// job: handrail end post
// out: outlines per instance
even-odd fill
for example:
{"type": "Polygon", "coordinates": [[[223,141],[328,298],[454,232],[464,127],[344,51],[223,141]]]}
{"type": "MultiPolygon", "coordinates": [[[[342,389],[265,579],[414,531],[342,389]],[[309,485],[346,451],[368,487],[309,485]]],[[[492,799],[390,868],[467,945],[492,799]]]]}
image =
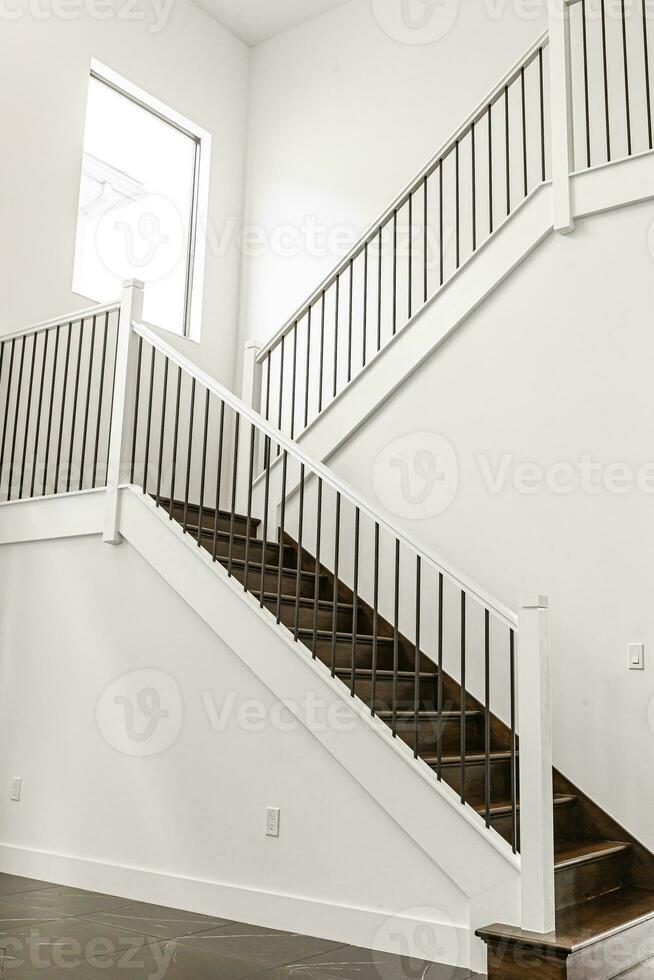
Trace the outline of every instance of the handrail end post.
{"type": "Polygon", "coordinates": [[[550,67],[551,145],[553,201],[553,228],[561,234],[568,234],[574,231],[572,188],[571,176],[574,171],[574,141],[570,20],[571,0],[551,0],[549,7],[550,67]]]}
{"type": "Polygon", "coordinates": [[[519,601],[519,625],[518,696],[520,753],[521,906],[523,930],[546,934],[555,929],[555,911],[552,735],[549,598],[541,593],[522,596],[519,601]]]}

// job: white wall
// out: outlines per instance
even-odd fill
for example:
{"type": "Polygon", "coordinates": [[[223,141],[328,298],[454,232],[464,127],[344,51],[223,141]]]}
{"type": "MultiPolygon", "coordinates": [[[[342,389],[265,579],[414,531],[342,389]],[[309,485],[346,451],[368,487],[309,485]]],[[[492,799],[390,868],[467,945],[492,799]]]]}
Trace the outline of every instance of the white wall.
{"type": "MultiPolygon", "coordinates": [[[[649,203],[581,221],[571,237],[551,236],[361,429],[329,463],[334,470],[374,503],[383,495],[391,518],[514,609],[519,595],[538,590],[552,596],[555,765],[653,850],[654,836],[650,815],[654,806],[654,786],[642,774],[650,771],[654,745],[653,612],[650,591],[654,573],[652,550],[652,465],[642,475],[649,480],[650,494],[635,487],[626,493],[583,491],[560,494],[547,487],[530,495],[517,490],[512,480],[516,466],[534,462],[546,471],[555,463],[577,464],[587,453],[610,480],[621,476],[610,464],[625,463],[635,471],[654,460],[654,411],[651,399],[653,255],[649,246],[654,210],[649,203]],[[403,438],[415,433],[438,433],[451,443],[458,460],[458,489],[448,510],[430,513],[429,493],[419,521],[406,517],[408,502],[399,489],[399,472],[388,461],[404,457],[413,494],[426,487],[414,466],[419,449],[433,449],[428,437],[403,438]],[[498,493],[489,492],[478,457],[486,457],[492,473],[497,474],[505,456],[510,457],[506,486],[498,493]],[[645,673],[627,671],[627,644],[644,641],[649,654],[645,673]]],[[[446,466],[447,486],[457,474],[446,466]]]]}
{"type": "MultiPolygon", "coordinates": [[[[249,131],[246,223],[263,230],[266,245],[244,260],[240,355],[244,339],[267,340],[302,303],[347,250],[326,246],[325,233],[319,236],[316,256],[301,229],[310,221],[330,233],[344,225],[358,237],[424,164],[532,43],[545,26],[542,4],[459,3],[453,0],[435,9],[433,24],[447,26],[455,13],[453,28],[434,43],[406,43],[384,31],[376,12],[401,9],[399,5],[381,0],[355,0],[257,47],[253,50],[249,131]],[[280,242],[289,255],[281,255],[274,236],[289,227],[280,242]]],[[[426,39],[418,30],[407,32],[412,42],[426,39]]]]}
{"type": "MultiPolygon", "coordinates": [[[[419,909],[461,926],[469,921],[468,900],[302,725],[286,732],[268,723],[249,733],[239,723],[238,708],[250,701],[270,719],[275,697],[127,543],[113,549],[90,537],[0,547],[3,587],[0,618],[0,787],[9,787],[11,776],[23,776],[23,801],[10,804],[8,790],[0,793],[0,847],[4,867],[33,867],[40,878],[53,866],[71,882],[112,892],[121,887],[120,869],[144,869],[146,886],[135,897],[205,906],[200,911],[245,918],[294,931],[311,917],[326,938],[338,938],[339,908],[342,940],[371,946],[387,915],[419,909]],[[96,720],[96,707],[107,686],[129,671],[163,671],[180,687],[183,715],[179,736],[168,750],[145,759],[122,754],[104,740],[96,720]],[[206,692],[219,713],[230,696],[236,697],[233,712],[222,732],[213,729],[203,704],[206,692]],[[281,806],[281,838],[264,837],[265,807],[281,806]],[[349,915],[349,935],[342,925],[349,915]]],[[[147,720],[137,714],[136,727],[142,730],[147,720]]]]}
{"type": "MultiPolygon", "coordinates": [[[[91,304],[71,291],[88,74],[91,58],[97,59],[213,134],[209,212],[210,226],[219,235],[232,219],[241,220],[250,50],[189,0],[177,0],[166,8],[171,16],[160,31],[154,4],[135,6],[128,20],[121,4],[112,7],[109,19],[97,19],[85,13],[85,4],[72,5],[72,20],[55,16],[56,6],[43,4],[43,20],[30,15],[28,4],[8,5],[23,14],[15,20],[3,20],[0,36],[0,119],[3,130],[3,171],[0,220],[3,230],[0,252],[2,311],[0,330],[2,334],[91,304]]],[[[239,255],[234,240],[224,254],[210,244],[207,253],[202,341],[200,345],[175,339],[197,363],[231,386],[238,301],[239,255]]]]}

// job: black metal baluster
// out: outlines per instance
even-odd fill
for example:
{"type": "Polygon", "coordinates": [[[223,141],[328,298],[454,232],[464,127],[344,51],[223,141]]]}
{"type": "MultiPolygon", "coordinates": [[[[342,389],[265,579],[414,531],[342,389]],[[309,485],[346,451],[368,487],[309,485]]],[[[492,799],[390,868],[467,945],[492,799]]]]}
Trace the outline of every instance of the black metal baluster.
{"type": "Polygon", "coordinates": [[[119,317],[117,314],[116,321],[116,338],[114,350],[114,356],[112,377],[112,381],[110,391],[109,418],[109,424],[107,428],[107,442],[106,457],[107,461],[106,470],[106,477],[105,482],[108,481],[109,471],[109,459],[111,444],[112,425],[114,401],[116,384],[117,360],[119,336],[119,317]]]}
{"type": "Polygon", "coordinates": [[[314,591],[313,626],[313,641],[312,645],[313,659],[317,659],[318,608],[319,610],[320,588],[320,561],[321,539],[322,505],[323,482],[322,478],[318,478],[317,509],[316,544],[314,591]]]}
{"type": "Polygon", "coordinates": [[[54,493],[57,494],[58,490],[60,465],[62,448],[63,430],[65,415],[68,373],[72,330],[72,322],[69,322],[68,327],[64,368],[62,383],[62,394],[61,413],[57,449],[55,473],[54,493]]]}
{"type": "Polygon", "coordinates": [[[91,335],[89,353],[89,363],[87,381],[87,390],[85,404],[80,467],[80,476],[78,489],[82,491],[84,480],[84,471],[86,456],[86,448],[89,416],[93,365],[95,353],[95,348],[96,326],[97,317],[95,314],[92,319],[91,335]]]}
{"type": "Polygon", "coordinates": [[[66,483],[66,492],[70,492],[72,466],[73,462],[74,440],[75,436],[77,415],[77,405],[78,401],[80,373],[82,350],[84,321],[80,320],[79,340],[75,373],[75,382],[71,418],[71,428],[68,465],[66,483]]]}
{"type": "Polygon", "coordinates": [[[287,450],[284,450],[282,460],[282,484],[280,514],[279,547],[278,554],[278,578],[277,597],[276,620],[279,625],[281,619],[281,609],[282,581],[284,558],[284,546],[286,503],[287,471],[287,465],[288,457],[287,450]]]}
{"type": "Polygon", "coordinates": [[[187,452],[187,457],[184,504],[183,515],[183,533],[186,534],[188,527],[188,512],[190,484],[193,442],[193,437],[195,406],[195,399],[196,381],[194,377],[191,380],[191,395],[189,413],[189,422],[187,452]]]}
{"type": "Polygon", "coordinates": [[[143,493],[147,494],[148,475],[149,467],[151,432],[152,411],[154,386],[155,358],[156,351],[153,345],[151,355],[149,388],[148,395],[148,403],[146,423],[145,450],[143,476],[143,493]]]}
{"type": "Polygon", "coordinates": [[[248,494],[246,524],[245,562],[244,575],[244,591],[248,592],[249,582],[249,575],[251,532],[252,503],[253,495],[254,463],[256,431],[255,423],[251,423],[251,429],[248,472],[248,494]]]}
{"type": "Polygon", "coordinates": [[[652,122],[651,94],[650,83],[649,58],[648,33],[646,0],[641,0],[642,6],[643,37],[644,51],[644,65],[646,96],[648,135],[648,144],[651,151],[653,147],[652,122]]]}
{"type": "Polygon", "coordinates": [[[351,380],[352,374],[352,356],[353,334],[353,305],[354,283],[354,260],[351,258],[349,269],[349,297],[348,320],[348,347],[347,376],[348,384],[351,380]]]}
{"type": "Polygon", "coordinates": [[[378,294],[377,325],[377,352],[381,351],[382,316],[382,250],[383,252],[382,226],[380,226],[378,236],[378,282],[377,280],[378,294]]]}
{"type": "Polygon", "coordinates": [[[477,231],[476,208],[476,138],[475,121],[473,120],[471,127],[471,166],[472,212],[472,251],[475,252],[477,248],[477,231]]]}
{"type": "Polygon", "coordinates": [[[366,363],[367,347],[367,323],[368,301],[368,241],[364,246],[364,273],[363,312],[362,335],[362,364],[364,367],[366,363]]]}
{"type": "Polygon", "coordinates": [[[456,256],[455,254],[456,269],[460,268],[460,159],[459,140],[455,140],[455,240],[456,256]]]}
{"type": "Polygon", "coordinates": [[[205,406],[203,430],[203,437],[201,463],[201,469],[200,488],[198,518],[198,526],[197,539],[198,547],[201,547],[203,531],[206,470],[209,415],[210,403],[210,392],[208,388],[205,393],[205,406]]]}
{"type": "Polygon", "coordinates": [[[94,456],[92,476],[92,488],[95,488],[97,479],[97,471],[99,455],[99,446],[102,416],[107,347],[109,330],[109,313],[105,313],[102,351],[100,374],[99,379],[98,402],[96,421],[96,429],[94,447],[94,456]]]}
{"type": "Polygon", "coordinates": [[[546,162],[545,139],[545,107],[544,84],[544,76],[543,47],[539,48],[539,85],[540,107],[540,128],[541,150],[541,174],[543,183],[546,179],[546,162]]]}
{"type": "Polygon", "coordinates": [[[240,414],[235,411],[234,453],[233,451],[232,478],[231,513],[230,518],[229,550],[228,561],[228,576],[232,577],[234,536],[235,532],[236,497],[237,489],[238,459],[239,447],[240,419],[240,414]]]}
{"type": "Polygon", "coordinates": [[[413,273],[413,200],[412,193],[409,193],[408,202],[408,221],[409,227],[408,250],[408,319],[410,320],[412,316],[413,273]]]}
{"type": "Polygon", "coordinates": [[[181,391],[182,373],[181,367],[178,367],[178,372],[176,394],[175,415],[171,464],[171,478],[170,489],[169,512],[169,518],[172,522],[175,500],[175,485],[177,462],[177,456],[179,429],[179,418],[181,391]]]}
{"type": "Polygon", "coordinates": [[[393,212],[393,328],[392,326],[393,336],[395,336],[397,331],[397,255],[398,233],[398,213],[396,208],[393,212]]]}
{"type": "Polygon", "coordinates": [[[423,300],[426,304],[428,297],[428,178],[426,174],[423,179],[424,208],[423,215],[423,262],[424,266],[423,273],[423,300]]]}
{"type": "MultiPolygon", "coordinates": [[[[49,342],[50,331],[46,330],[44,333],[43,358],[42,362],[36,425],[32,471],[30,487],[30,498],[34,497],[38,451],[40,435],[42,407],[44,389],[48,346],[49,342]]],[[[0,372],[1,370],[1,358],[0,360],[0,372]]]]}
{"type": "Polygon", "coordinates": [[[305,392],[304,423],[305,429],[308,424],[309,398],[310,370],[311,329],[312,313],[312,308],[310,304],[307,314],[307,336],[306,359],[305,392]]]}
{"type": "Polygon", "coordinates": [[[625,91],[625,102],[628,156],[632,156],[631,106],[630,108],[630,92],[628,62],[627,29],[625,5],[625,0],[621,0],[622,38],[623,46],[624,79],[625,91]]]}
{"type": "Polygon", "coordinates": [[[493,151],[492,128],[492,103],[488,103],[488,147],[489,169],[489,233],[492,234],[494,228],[493,213],[493,151]]]}
{"type": "Polygon", "coordinates": [[[517,823],[517,780],[516,757],[516,701],[515,678],[515,634],[512,628],[510,634],[510,705],[511,727],[511,794],[512,828],[511,840],[513,852],[517,853],[518,842],[517,823]]]}
{"type": "Polygon", "coordinates": [[[421,558],[417,555],[416,562],[416,615],[415,638],[414,683],[414,757],[418,759],[418,751],[420,727],[420,637],[421,615],[421,558]]]}
{"type": "Polygon", "coordinates": [[[379,546],[380,530],[379,525],[376,521],[374,535],[374,556],[373,579],[373,634],[372,657],[372,715],[374,716],[376,711],[377,674],[378,654],[378,618],[379,596],[379,546]]]}
{"type": "Polygon", "coordinates": [[[299,634],[299,615],[301,584],[303,541],[304,511],[305,479],[305,467],[302,463],[300,468],[298,534],[296,574],[296,589],[295,604],[294,627],[294,639],[297,643],[299,634]]]}
{"type": "Polygon", "coordinates": [[[11,495],[13,480],[14,461],[18,422],[22,391],[22,381],[26,340],[26,336],[24,335],[20,338],[21,344],[21,352],[19,364],[19,371],[16,392],[16,403],[14,415],[9,464],[9,469],[7,495],[7,501],[11,500],[11,495]]]}
{"type": "Polygon", "coordinates": [[[263,608],[264,604],[266,564],[267,552],[268,526],[269,499],[270,481],[270,463],[271,441],[270,437],[266,435],[264,443],[265,487],[264,496],[263,535],[262,547],[261,568],[260,607],[263,608]]]}
{"type": "Polygon", "coordinates": [[[163,389],[162,392],[162,410],[160,434],[158,468],[157,474],[156,507],[160,506],[161,485],[163,465],[163,457],[165,433],[167,400],[168,380],[169,362],[167,357],[164,357],[163,389]]]}
{"type": "Polygon", "coordinates": [[[395,739],[397,736],[397,724],[398,710],[397,697],[399,666],[399,614],[400,592],[400,541],[396,538],[395,557],[394,580],[394,612],[393,635],[393,669],[392,692],[392,734],[395,739]]]}
{"type": "Polygon", "coordinates": [[[527,125],[526,102],[525,75],[524,65],[521,69],[521,99],[522,121],[523,162],[523,182],[524,196],[526,197],[528,193],[528,168],[527,145],[527,125]]]}
{"type": "Polygon", "coordinates": [[[29,380],[25,422],[22,459],[20,471],[20,477],[18,498],[22,500],[26,465],[28,437],[31,412],[31,408],[36,352],[38,333],[33,335],[32,354],[29,375],[29,380]]]}
{"type": "Polygon", "coordinates": [[[484,739],[485,747],[485,815],[486,827],[490,830],[491,822],[491,764],[490,757],[491,735],[490,690],[490,617],[489,610],[485,609],[485,616],[485,716],[485,735],[484,739]]]}
{"type": "Polygon", "coordinates": [[[268,422],[270,419],[270,403],[271,381],[271,372],[272,364],[271,357],[272,351],[268,350],[266,358],[267,365],[266,378],[266,388],[265,411],[265,417],[268,422]]]}
{"type": "MultiPolygon", "coordinates": [[[[591,141],[590,118],[589,81],[588,56],[587,27],[587,21],[586,0],[581,0],[582,38],[584,81],[585,115],[586,147],[587,167],[591,167],[591,141]]],[[[540,52],[541,64],[541,78],[542,76],[542,48],[540,52]]]]}
{"type": "Polygon", "coordinates": [[[460,765],[461,803],[465,804],[466,792],[466,705],[467,701],[466,692],[466,596],[465,591],[461,590],[461,661],[460,728],[461,739],[460,752],[460,765]]]}
{"type": "Polygon", "coordinates": [[[354,697],[356,692],[357,652],[358,614],[358,606],[359,598],[358,594],[359,572],[360,530],[360,510],[356,506],[355,513],[354,549],[353,584],[353,616],[352,639],[351,674],[351,696],[354,697]]]}
{"type": "Polygon", "coordinates": [[[334,678],[336,671],[336,639],[338,623],[339,573],[340,543],[341,494],[337,491],[336,497],[335,526],[334,563],[332,626],[331,665],[331,674],[334,678]]]}
{"type": "Polygon", "coordinates": [[[444,200],[443,177],[443,159],[439,159],[439,252],[440,274],[440,285],[442,286],[444,282],[444,200]]]}
{"type": "MultiPolygon", "coordinates": [[[[59,340],[61,325],[57,325],[55,332],[55,345],[53,355],[52,376],[51,380],[49,404],[48,420],[46,440],[46,447],[42,487],[42,496],[45,495],[47,483],[47,476],[49,460],[53,413],[56,378],[56,373],[58,357],[59,340]]],[[[0,472],[2,466],[0,460],[0,472]]],[[[4,434],[3,436],[3,447],[4,445],[4,434]]]]}
{"type": "Polygon", "coordinates": [[[321,317],[320,340],[319,382],[318,401],[318,412],[322,412],[323,402],[324,363],[324,341],[325,325],[326,299],[325,290],[323,290],[321,296],[321,317]]]}
{"type": "Polygon", "coordinates": [[[138,425],[140,409],[140,392],[142,359],[142,350],[143,338],[139,335],[136,377],[136,385],[134,411],[134,417],[131,456],[130,483],[134,485],[138,429],[138,425]]]}
{"type": "Polygon", "coordinates": [[[334,363],[333,386],[333,398],[335,398],[338,390],[338,362],[339,340],[339,323],[340,301],[340,274],[336,276],[335,289],[335,316],[334,321],[335,325],[334,330],[334,363]]]}
{"type": "Polygon", "coordinates": [[[437,637],[438,674],[437,681],[437,700],[438,722],[437,757],[437,776],[439,781],[442,781],[442,758],[443,754],[442,750],[443,730],[443,631],[444,611],[443,607],[444,591],[444,578],[443,573],[439,573],[439,603],[437,637]]]}
{"type": "Polygon", "coordinates": [[[606,26],[605,0],[601,0],[601,15],[602,37],[604,88],[605,116],[606,133],[607,155],[607,162],[611,162],[611,144],[610,121],[609,91],[606,26]]]}
{"type": "MultiPolygon", "coordinates": [[[[283,409],[284,379],[285,353],[285,343],[286,335],[284,334],[281,340],[280,363],[280,378],[279,387],[278,410],[278,429],[282,431],[283,409]]],[[[280,448],[278,444],[277,453],[278,457],[280,453],[280,448]]]]}
{"type": "Polygon", "coordinates": [[[295,434],[295,420],[296,406],[297,384],[297,321],[295,321],[293,328],[293,356],[292,387],[291,414],[291,438],[293,441],[295,434]]]}
{"type": "MultiPolygon", "coordinates": [[[[220,516],[220,501],[222,486],[222,468],[224,436],[225,404],[221,399],[218,450],[216,476],[216,486],[213,541],[212,546],[212,559],[215,563],[217,559],[218,539],[220,516]]],[[[269,462],[264,459],[267,471],[269,462]]]]}
{"type": "Polygon", "coordinates": [[[511,192],[510,169],[510,124],[509,101],[509,88],[507,84],[504,89],[505,123],[505,155],[506,177],[506,209],[507,217],[511,212],[511,192]]]}

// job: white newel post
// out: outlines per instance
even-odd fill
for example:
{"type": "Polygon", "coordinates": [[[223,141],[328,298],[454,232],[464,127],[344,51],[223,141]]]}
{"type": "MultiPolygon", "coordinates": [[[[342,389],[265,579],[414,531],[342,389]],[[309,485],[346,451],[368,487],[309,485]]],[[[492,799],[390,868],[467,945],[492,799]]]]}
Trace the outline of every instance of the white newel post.
{"type": "Polygon", "coordinates": [[[574,145],[571,70],[570,6],[579,0],[549,0],[551,141],[554,214],[553,219],[554,229],[566,235],[574,230],[570,177],[574,170],[574,145]]]}
{"type": "MultiPolygon", "coordinates": [[[[242,401],[259,413],[261,409],[261,384],[262,372],[257,360],[261,347],[256,341],[246,341],[244,349],[241,395],[242,401]]],[[[237,494],[238,508],[244,513],[247,505],[250,445],[250,435],[251,431],[249,425],[244,427],[239,440],[237,494]]],[[[260,447],[259,433],[255,431],[254,456],[254,475],[258,475],[261,469],[261,463],[259,459],[260,447]]]]}
{"type": "Polygon", "coordinates": [[[134,409],[136,366],[136,337],[132,329],[132,322],[142,320],[144,284],[137,280],[129,280],[123,283],[118,329],[114,387],[107,475],[104,534],[104,542],[111,544],[120,543],[118,505],[119,501],[118,490],[121,484],[129,482],[130,467],[131,427],[134,409]]]}
{"type": "Polygon", "coordinates": [[[518,710],[519,716],[520,800],[522,929],[540,933],[551,932],[555,926],[553,799],[549,608],[547,596],[534,595],[521,598],[519,604],[518,710]]]}

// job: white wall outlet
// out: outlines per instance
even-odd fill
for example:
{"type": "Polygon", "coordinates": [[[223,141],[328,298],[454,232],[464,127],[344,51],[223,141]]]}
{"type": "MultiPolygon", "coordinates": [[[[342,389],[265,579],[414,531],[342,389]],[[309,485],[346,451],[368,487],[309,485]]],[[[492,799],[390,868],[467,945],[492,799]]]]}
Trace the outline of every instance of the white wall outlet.
{"type": "Polygon", "coordinates": [[[268,807],[266,811],[266,835],[272,837],[279,837],[280,815],[280,809],[278,808],[268,807]]]}
{"type": "Polygon", "coordinates": [[[628,648],[629,662],[629,670],[645,670],[644,653],[644,644],[640,643],[636,644],[629,644],[628,648]]]}
{"type": "Polygon", "coordinates": [[[22,777],[13,777],[11,783],[11,792],[10,797],[11,801],[15,802],[19,802],[21,798],[22,781],[22,777]]]}

